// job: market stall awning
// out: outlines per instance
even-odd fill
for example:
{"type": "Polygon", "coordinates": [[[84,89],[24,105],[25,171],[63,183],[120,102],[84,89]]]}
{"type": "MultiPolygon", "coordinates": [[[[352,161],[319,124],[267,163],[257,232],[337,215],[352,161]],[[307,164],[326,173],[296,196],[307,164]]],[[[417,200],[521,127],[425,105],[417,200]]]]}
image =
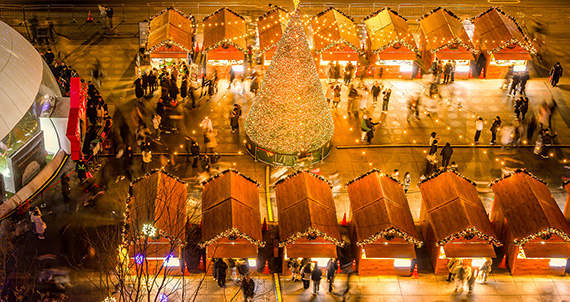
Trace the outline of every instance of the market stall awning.
{"type": "Polygon", "coordinates": [[[130,196],[128,205],[130,218],[130,234],[137,237],[145,229],[150,226],[155,228],[158,235],[169,238],[175,238],[182,241],[186,241],[186,224],[187,220],[186,201],[187,193],[186,184],[177,178],[168,174],[162,170],[153,170],[140,178],[132,182],[130,186],[130,196]]]}
{"type": "Polygon", "coordinates": [[[350,200],[350,204],[352,213],[352,221],[354,222],[356,233],[357,245],[363,245],[371,243],[380,239],[399,237],[411,244],[421,246],[422,242],[419,239],[404,191],[401,184],[396,180],[388,176],[383,174],[378,170],[373,170],[348,183],[347,187],[350,200]]]}
{"type": "Polygon", "coordinates": [[[492,189],[495,194],[495,201],[500,206],[508,224],[508,226],[514,237],[515,244],[521,245],[536,239],[540,241],[547,237],[552,240],[556,237],[558,240],[553,241],[563,241],[570,242],[570,227],[548,188],[546,184],[526,171],[527,170],[519,170],[492,183],[492,189]]]}
{"type": "Polygon", "coordinates": [[[462,20],[446,9],[440,7],[428,13],[418,20],[421,29],[422,37],[426,44],[427,50],[436,53],[441,50],[450,50],[454,52],[475,53],[479,52],[474,47],[462,23],[462,20]]]}
{"type": "Polygon", "coordinates": [[[149,33],[147,47],[147,51],[152,53],[158,50],[167,50],[172,47],[179,48],[180,51],[187,52],[192,52],[193,44],[192,38],[194,30],[194,24],[195,20],[193,16],[184,14],[184,13],[172,7],[170,7],[153,17],[150,21],[149,33]]]}
{"type": "Polygon", "coordinates": [[[226,49],[231,46],[235,48],[235,50],[243,53],[247,53],[247,45],[246,41],[247,35],[245,20],[243,17],[227,8],[222,8],[203,19],[203,52],[209,52],[219,47],[226,49]]]}
{"type": "Polygon", "coordinates": [[[488,242],[497,245],[501,245],[496,236],[483,204],[478,195],[477,191],[473,182],[456,173],[451,171],[447,171],[433,176],[420,183],[419,187],[422,195],[422,204],[429,217],[429,222],[433,230],[437,244],[441,246],[456,240],[469,240],[473,239],[488,242]]]}
{"type": "Polygon", "coordinates": [[[340,11],[332,7],[331,7],[313,17],[311,21],[313,34],[314,46],[317,53],[320,53],[332,47],[339,45],[348,46],[353,51],[359,54],[363,53],[362,49],[361,49],[356,27],[352,18],[340,11]]]}
{"type": "MultiPolygon", "coordinates": [[[[507,58],[509,54],[516,56],[519,54],[525,54],[530,57],[529,53],[534,53],[535,51],[529,40],[515,20],[515,19],[509,16],[497,7],[491,7],[490,9],[471,19],[475,26],[474,35],[473,39],[479,46],[480,50],[491,54],[504,53],[507,58]]],[[[498,60],[521,60],[521,58],[505,59],[494,58],[498,60]]]]}
{"type": "Polygon", "coordinates": [[[279,234],[281,241],[281,245],[287,245],[294,242],[300,238],[314,235],[336,245],[342,245],[336,213],[336,209],[330,183],[320,176],[307,172],[297,172],[277,182],[275,186],[275,191],[278,210],[279,226],[279,234]]]}
{"type": "Polygon", "coordinates": [[[231,239],[243,238],[254,245],[261,246],[265,244],[262,240],[259,203],[259,196],[258,183],[234,170],[226,170],[203,183],[202,202],[202,247],[207,246],[221,239],[231,239]]]}
{"type": "Polygon", "coordinates": [[[258,34],[259,40],[260,52],[263,53],[276,46],[277,42],[281,39],[282,34],[287,25],[289,18],[288,14],[285,10],[280,7],[276,7],[258,18],[257,23],[258,34]]]}
{"type": "Polygon", "coordinates": [[[374,13],[364,19],[364,21],[369,39],[371,44],[370,49],[375,53],[381,53],[385,51],[392,53],[400,53],[403,55],[410,54],[414,55],[415,60],[415,55],[419,50],[415,41],[411,33],[409,32],[407,20],[396,12],[388,8],[385,8],[374,13]]]}

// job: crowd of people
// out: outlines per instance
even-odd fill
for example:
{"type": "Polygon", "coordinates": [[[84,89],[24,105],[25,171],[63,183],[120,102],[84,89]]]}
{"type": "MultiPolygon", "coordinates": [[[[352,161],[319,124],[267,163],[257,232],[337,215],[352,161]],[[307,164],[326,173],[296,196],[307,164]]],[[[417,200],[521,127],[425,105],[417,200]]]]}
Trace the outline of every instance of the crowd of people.
{"type": "MultiPolygon", "coordinates": [[[[308,258],[304,258],[300,260],[295,258],[289,258],[288,267],[292,275],[291,279],[293,282],[302,281],[304,290],[309,289],[312,280],[313,285],[311,295],[318,295],[320,288],[320,284],[323,277],[322,268],[315,262],[308,258]]],[[[338,269],[338,260],[330,258],[324,270],[326,274],[326,278],[328,285],[327,292],[332,292],[334,282],[338,269]]]]}
{"type": "Polygon", "coordinates": [[[255,283],[251,276],[250,269],[248,265],[247,259],[239,259],[229,258],[225,259],[219,258],[212,258],[213,267],[212,270],[214,280],[216,280],[219,287],[224,288],[226,287],[226,282],[233,279],[237,286],[240,286],[245,302],[252,301],[255,293],[255,283]],[[228,269],[230,272],[228,275],[228,269]]]}
{"type": "Polygon", "coordinates": [[[492,267],[492,258],[486,258],[484,262],[478,267],[474,267],[474,266],[463,262],[463,259],[459,258],[450,258],[447,266],[449,271],[448,278],[445,280],[449,282],[455,281],[455,292],[462,291],[467,287],[469,295],[471,294],[476,284],[476,283],[487,284],[487,279],[492,267]]]}

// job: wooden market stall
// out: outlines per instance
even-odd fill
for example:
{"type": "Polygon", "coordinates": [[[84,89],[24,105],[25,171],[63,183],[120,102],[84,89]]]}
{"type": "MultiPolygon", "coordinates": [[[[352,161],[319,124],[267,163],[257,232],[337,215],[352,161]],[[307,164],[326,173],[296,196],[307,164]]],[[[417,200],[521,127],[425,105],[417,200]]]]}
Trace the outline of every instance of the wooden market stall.
{"type": "Polygon", "coordinates": [[[358,275],[409,275],[412,268],[412,259],[416,258],[415,246],[419,247],[423,244],[419,239],[416,229],[402,185],[396,180],[375,169],[347,183],[351,209],[351,232],[356,238],[358,275]]]}
{"type": "Polygon", "coordinates": [[[337,9],[331,7],[314,16],[311,20],[314,47],[317,57],[317,64],[320,75],[325,77],[326,68],[329,63],[334,61],[339,62],[343,69],[341,72],[341,79],[344,72],[344,66],[350,62],[354,65],[354,73],[356,73],[356,69],[358,65],[359,56],[365,54],[361,48],[356,26],[354,22],[354,19],[337,9]]]}
{"type": "Polygon", "coordinates": [[[234,170],[226,170],[204,182],[202,196],[202,240],[200,247],[206,249],[206,266],[210,271],[212,258],[241,258],[248,259],[248,265],[255,268],[259,247],[263,247],[265,243],[262,239],[258,183],[234,170]]]}
{"type": "Polygon", "coordinates": [[[548,188],[546,184],[525,170],[518,170],[500,179],[494,181],[490,186],[495,194],[491,219],[495,226],[496,233],[500,235],[501,241],[505,243],[504,249],[507,259],[507,263],[513,275],[565,275],[567,260],[570,256],[570,227],[548,188]]]}
{"type": "Polygon", "coordinates": [[[182,248],[186,243],[186,231],[187,217],[186,204],[187,190],[184,182],[162,170],[154,170],[130,183],[128,203],[127,219],[129,244],[128,248],[131,264],[137,269],[131,269],[132,273],[148,272],[152,273],[161,271],[162,267],[166,268],[168,274],[177,275],[184,272],[182,248]]]}
{"type": "Polygon", "coordinates": [[[563,188],[567,191],[568,194],[567,195],[565,204],[564,208],[563,213],[567,221],[570,223],[570,180],[566,180],[563,184],[563,188]]]}
{"type": "Polygon", "coordinates": [[[378,77],[390,78],[411,77],[413,69],[417,72],[413,67],[417,55],[419,55],[419,50],[413,36],[409,30],[407,20],[396,12],[388,8],[385,8],[374,13],[364,19],[367,32],[367,42],[368,48],[373,54],[371,62],[379,71],[378,77]]]}
{"type": "MultiPolygon", "coordinates": [[[[324,268],[329,258],[337,258],[337,246],[344,246],[340,234],[334,200],[330,183],[320,176],[304,171],[292,174],[276,182],[275,190],[278,212],[278,226],[280,241],[279,246],[284,248],[284,261],[290,258],[311,258],[313,262],[317,262],[320,268],[324,268]]],[[[284,263],[283,270],[284,274],[288,273],[287,265],[284,263]]]]}
{"type": "Polygon", "coordinates": [[[432,176],[418,184],[422,195],[422,204],[420,212],[420,222],[426,247],[428,251],[436,274],[448,274],[447,264],[450,258],[462,258],[464,264],[472,264],[472,262],[483,263],[485,258],[492,258],[496,257],[493,245],[500,246],[501,244],[497,238],[483,204],[479,197],[475,187],[475,183],[452,171],[446,171],[432,176]]]}
{"type": "Polygon", "coordinates": [[[485,65],[484,74],[486,78],[503,78],[510,66],[513,66],[513,72],[523,72],[527,70],[527,62],[532,59],[531,54],[536,52],[528,38],[517,23],[515,19],[505,13],[497,7],[491,7],[490,9],[471,19],[475,26],[473,39],[475,43],[479,48],[484,59],[485,65]]]}
{"type": "Polygon", "coordinates": [[[257,27],[259,40],[260,54],[264,56],[264,65],[268,66],[275,51],[277,43],[280,39],[287,25],[289,18],[287,11],[280,7],[276,6],[276,7],[259,17],[257,21],[257,27]]]}
{"type": "Polygon", "coordinates": [[[471,62],[475,59],[474,55],[478,53],[470,39],[462,23],[462,20],[448,10],[443,8],[439,7],[423,16],[418,20],[421,29],[420,38],[420,48],[422,59],[427,69],[435,58],[444,62],[451,61],[455,61],[456,67],[455,78],[468,78],[471,71],[471,62]]]}
{"type": "Polygon", "coordinates": [[[188,15],[173,7],[169,7],[150,19],[147,47],[147,51],[150,55],[151,61],[151,67],[159,68],[164,65],[168,65],[175,60],[187,61],[188,54],[192,53],[195,28],[195,19],[192,15],[188,15]]]}
{"type": "Polygon", "coordinates": [[[224,7],[219,9],[203,19],[203,43],[202,52],[207,54],[207,75],[216,70],[219,78],[223,78],[229,75],[230,69],[234,70],[236,77],[244,74],[245,66],[245,56],[247,53],[247,35],[245,19],[240,15],[229,9],[224,7]]]}

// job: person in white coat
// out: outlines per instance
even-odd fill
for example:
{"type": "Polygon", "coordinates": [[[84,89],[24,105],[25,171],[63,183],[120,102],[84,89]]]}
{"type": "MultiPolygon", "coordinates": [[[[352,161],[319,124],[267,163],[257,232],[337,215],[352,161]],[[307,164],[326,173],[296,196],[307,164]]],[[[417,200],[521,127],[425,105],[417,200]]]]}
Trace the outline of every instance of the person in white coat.
{"type": "Polygon", "coordinates": [[[34,231],[37,235],[39,239],[45,239],[44,234],[45,230],[47,227],[41,216],[42,216],[41,212],[38,207],[35,207],[31,215],[31,220],[34,226],[34,231]]]}

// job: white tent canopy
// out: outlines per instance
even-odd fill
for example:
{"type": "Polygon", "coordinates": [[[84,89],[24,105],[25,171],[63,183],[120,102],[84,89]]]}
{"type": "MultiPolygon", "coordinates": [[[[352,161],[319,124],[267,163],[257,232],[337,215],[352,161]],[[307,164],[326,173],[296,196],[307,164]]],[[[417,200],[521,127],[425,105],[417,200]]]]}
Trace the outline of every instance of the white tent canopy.
{"type": "Polygon", "coordinates": [[[4,138],[13,128],[27,112],[34,101],[41,85],[43,70],[42,58],[35,48],[21,35],[15,30],[5,23],[0,21],[0,125],[0,139],[4,138]]]}

